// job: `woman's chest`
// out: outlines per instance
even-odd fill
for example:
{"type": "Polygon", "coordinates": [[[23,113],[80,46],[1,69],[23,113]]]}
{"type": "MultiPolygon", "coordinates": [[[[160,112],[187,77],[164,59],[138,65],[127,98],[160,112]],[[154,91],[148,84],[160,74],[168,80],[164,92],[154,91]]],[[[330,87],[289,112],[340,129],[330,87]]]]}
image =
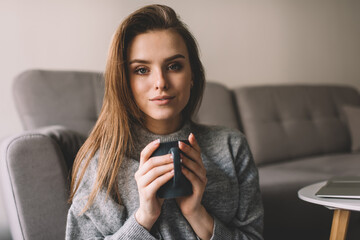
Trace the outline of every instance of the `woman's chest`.
{"type": "Polygon", "coordinates": [[[207,157],[203,154],[203,161],[206,169],[208,182],[207,183],[203,197],[202,202],[208,212],[215,215],[216,217],[225,222],[230,222],[233,218],[238,210],[239,202],[239,185],[235,170],[233,166],[233,161],[230,159],[219,159],[215,160],[207,157]]]}

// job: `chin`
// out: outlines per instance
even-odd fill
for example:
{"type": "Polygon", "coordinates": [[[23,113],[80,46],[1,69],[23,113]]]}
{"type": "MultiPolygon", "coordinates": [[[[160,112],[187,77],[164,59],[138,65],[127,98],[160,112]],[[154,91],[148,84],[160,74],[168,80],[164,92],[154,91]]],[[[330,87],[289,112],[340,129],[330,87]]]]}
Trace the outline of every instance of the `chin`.
{"type": "Polygon", "coordinates": [[[154,114],[150,115],[151,118],[155,120],[162,121],[167,121],[176,120],[179,115],[180,114],[176,114],[172,112],[173,113],[168,113],[154,114]]]}
{"type": "Polygon", "coordinates": [[[165,117],[167,116],[162,116],[160,117],[151,117],[155,120],[160,121],[169,121],[177,119],[173,116],[171,116],[165,117]]]}

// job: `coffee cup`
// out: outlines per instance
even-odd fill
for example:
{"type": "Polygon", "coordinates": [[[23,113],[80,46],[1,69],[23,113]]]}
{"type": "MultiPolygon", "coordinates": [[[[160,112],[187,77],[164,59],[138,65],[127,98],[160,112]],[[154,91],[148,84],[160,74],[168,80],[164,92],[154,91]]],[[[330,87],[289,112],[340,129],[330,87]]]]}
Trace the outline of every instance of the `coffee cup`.
{"type": "MultiPolygon", "coordinates": [[[[152,156],[160,156],[168,154],[172,154],[172,156],[174,167],[174,176],[157,191],[157,195],[158,197],[167,199],[174,198],[191,195],[192,193],[192,185],[188,179],[183,175],[181,170],[180,153],[182,153],[178,146],[178,141],[173,141],[169,142],[161,142],[159,147],[153,152],[152,156]]],[[[189,140],[179,140],[189,145],[190,145],[189,140]]]]}

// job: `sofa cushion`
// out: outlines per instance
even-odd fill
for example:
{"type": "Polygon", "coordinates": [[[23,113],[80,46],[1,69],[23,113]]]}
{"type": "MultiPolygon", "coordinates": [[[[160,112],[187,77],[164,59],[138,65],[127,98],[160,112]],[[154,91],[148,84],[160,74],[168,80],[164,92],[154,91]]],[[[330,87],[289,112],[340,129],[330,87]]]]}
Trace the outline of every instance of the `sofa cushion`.
{"type": "Polygon", "coordinates": [[[79,132],[84,135],[87,135],[93,126],[97,119],[102,103],[104,89],[102,74],[97,72],[58,71],[36,70],[30,70],[22,73],[15,78],[14,87],[13,86],[15,104],[17,108],[22,124],[26,130],[34,129],[51,125],[62,125],[68,128],[79,132]]]}
{"type": "Polygon", "coordinates": [[[235,89],[235,94],[245,135],[246,135],[255,160],[258,165],[285,160],[289,160],[309,156],[332,153],[345,152],[350,150],[350,139],[345,118],[342,114],[341,107],[344,105],[351,105],[360,106],[360,96],[356,89],[345,86],[298,85],[290,86],[270,86],[246,87],[235,89]]]}
{"type": "Polygon", "coordinates": [[[343,109],[347,119],[350,134],[351,138],[351,148],[353,152],[360,152],[360,107],[346,106],[344,106],[343,109]]]}
{"type": "Polygon", "coordinates": [[[220,125],[229,127],[234,128],[239,128],[238,121],[236,113],[236,109],[234,105],[234,101],[232,92],[228,89],[222,85],[217,83],[211,82],[207,82],[203,97],[202,103],[197,114],[195,116],[193,120],[199,123],[213,125],[220,125]]]}
{"type": "Polygon", "coordinates": [[[275,187],[283,189],[285,188],[290,189],[298,189],[309,184],[328,179],[332,177],[342,175],[342,176],[355,175],[360,175],[360,153],[353,154],[347,153],[345,154],[331,154],[317,157],[313,157],[286,162],[275,163],[270,165],[259,167],[260,185],[265,188],[270,187],[275,187]]]}
{"type": "MultiPolygon", "coordinates": [[[[301,188],[314,183],[327,180],[332,177],[343,175],[360,175],[360,153],[356,154],[335,154],[319,157],[315,157],[304,159],[300,159],[288,162],[281,162],[259,167],[259,173],[260,185],[265,212],[265,219],[264,226],[265,236],[277,236],[277,239],[309,239],[305,235],[311,233],[319,235],[315,236],[311,239],[322,239],[329,233],[332,219],[332,211],[322,206],[308,203],[303,201],[298,198],[297,193],[301,188]],[[300,234],[294,238],[289,238],[285,236],[292,236],[293,231],[300,234]]],[[[354,232],[354,229],[349,230],[354,232]]]]}

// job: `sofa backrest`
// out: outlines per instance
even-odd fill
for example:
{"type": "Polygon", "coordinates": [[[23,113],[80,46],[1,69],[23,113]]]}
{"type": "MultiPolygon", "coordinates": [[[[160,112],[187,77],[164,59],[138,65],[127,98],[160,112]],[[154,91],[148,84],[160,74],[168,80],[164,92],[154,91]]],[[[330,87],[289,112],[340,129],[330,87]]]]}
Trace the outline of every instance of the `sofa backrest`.
{"type": "Polygon", "coordinates": [[[347,105],[351,105],[360,106],[360,97],[358,91],[352,87],[336,85],[285,85],[281,86],[269,86],[245,87],[234,90],[236,100],[240,115],[244,132],[247,138],[257,164],[260,165],[285,160],[289,160],[312,155],[350,151],[350,139],[344,116],[342,112],[342,106],[347,105]]]}
{"type": "MultiPolygon", "coordinates": [[[[104,84],[103,75],[98,72],[60,71],[36,70],[28,70],[17,76],[13,85],[15,103],[22,123],[25,130],[29,130],[54,125],[61,125],[87,136],[94,125],[99,115],[101,109],[104,93],[104,84]]],[[[237,128],[238,122],[232,93],[222,85],[217,83],[207,82],[203,98],[202,104],[198,112],[194,117],[194,121],[205,124],[220,125],[237,128]]]]}
{"type": "Polygon", "coordinates": [[[86,135],[94,125],[98,117],[102,102],[104,87],[101,74],[94,72],[60,71],[29,70],[22,73],[15,78],[13,88],[15,105],[17,109],[23,126],[25,130],[29,130],[52,125],[61,125],[86,135]]]}
{"type": "MultiPolygon", "coordinates": [[[[231,90],[220,84],[211,82],[207,82],[202,103],[198,113],[193,119],[197,122],[207,124],[221,125],[239,129],[244,132],[247,138],[255,160],[258,165],[319,154],[348,151],[350,147],[350,140],[341,106],[346,105],[360,106],[360,97],[357,90],[348,86],[332,85],[289,85],[267,86],[243,87],[231,90]]],[[[87,136],[97,119],[101,109],[104,90],[103,75],[97,72],[61,71],[30,70],[22,73],[15,79],[14,88],[15,103],[19,113],[22,124],[26,130],[53,125],[61,125],[87,136]]]]}
{"type": "Polygon", "coordinates": [[[232,91],[224,86],[218,83],[211,82],[207,82],[206,87],[204,93],[202,102],[198,112],[194,117],[194,121],[199,123],[213,125],[218,125],[225,126],[238,129],[241,128],[238,118],[239,118],[237,112],[235,105],[235,100],[232,91]]]}

